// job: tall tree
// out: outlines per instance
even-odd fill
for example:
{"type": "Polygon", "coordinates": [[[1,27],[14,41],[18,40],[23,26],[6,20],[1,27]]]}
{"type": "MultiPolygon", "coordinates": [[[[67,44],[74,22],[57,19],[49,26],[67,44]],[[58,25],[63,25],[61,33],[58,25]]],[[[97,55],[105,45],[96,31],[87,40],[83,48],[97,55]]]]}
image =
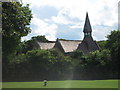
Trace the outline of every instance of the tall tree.
{"type": "Polygon", "coordinates": [[[24,6],[21,4],[17,2],[3,2],[2,5],[2,27],[3,25],[2,30],[2,42],[3,40],[2,44],[3,60],[3,61],[6,60],[4,61],[8,60],[8,58],[11,54],[15,52],[15,50],[20,42],[21,41],[21,37],[26,36],[31,31],[29,26],[30,24],[30,23],[32,16],[30,8],[29,10],[29,5],[24,6]]]}
{"type": "Polygon", "coordinates": [[[113,71],[118,70],[118,66],[120,65],[119,59],[120,53],[120,31],[113,31],[106,37],[108,38],[107,43],[106,45],[108,49],[110,49],[113,62],[112,65],[114,69],[115,70],[113,71]]]}
{"type": "Polygon", "coordinates": [[[43,36],[36,36],[32,37],[31,41],[32,40],[33,40],[41,42],[45,42],[49,41],[45,38],[44,34],[43,36]]]}

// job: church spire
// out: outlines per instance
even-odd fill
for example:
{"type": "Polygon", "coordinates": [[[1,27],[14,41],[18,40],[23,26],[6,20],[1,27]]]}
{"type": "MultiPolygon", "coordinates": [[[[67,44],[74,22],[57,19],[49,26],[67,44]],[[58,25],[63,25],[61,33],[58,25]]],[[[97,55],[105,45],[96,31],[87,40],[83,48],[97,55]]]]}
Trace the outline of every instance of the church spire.
{"type": "Polygon", "coordinates": [[[91,35],[92,30],[91,25],[89,20],[88,11],[86,14],[86,18],[83,31],[86,37],[86,35],[91,35]]]}

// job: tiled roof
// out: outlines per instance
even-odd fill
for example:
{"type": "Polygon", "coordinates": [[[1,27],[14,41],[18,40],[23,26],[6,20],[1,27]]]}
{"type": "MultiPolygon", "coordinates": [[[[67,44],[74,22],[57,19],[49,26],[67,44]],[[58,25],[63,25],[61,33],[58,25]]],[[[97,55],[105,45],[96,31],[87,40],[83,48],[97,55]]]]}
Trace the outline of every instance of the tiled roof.
{"type": "Polygon", "coordinates": [[[91,24],[90,23],[88,13],[86,14],[86,18],[84,26],[83,32],[87,33],[88,32],[92,32],[91,24]]]}

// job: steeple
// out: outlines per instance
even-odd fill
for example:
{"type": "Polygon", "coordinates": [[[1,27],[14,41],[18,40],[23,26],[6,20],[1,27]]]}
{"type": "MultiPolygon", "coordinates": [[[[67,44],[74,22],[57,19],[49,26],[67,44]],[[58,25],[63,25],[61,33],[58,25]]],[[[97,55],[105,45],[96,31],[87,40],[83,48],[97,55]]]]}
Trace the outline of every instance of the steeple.
{"type": "Polygon", "coordinates": [[[85,55],[86,55],[90,52],[92,51],[99,50],[99,46],[97,44],[93,39],[91,33],[92,33],[92,29],[90,23],[88,13],[86,13],[86,18],[84,26],[84,31],[83,29],[84,35],[84,39],[83,40],[79,45],[77,49],[80,50],[82,50],[85,55]]]}
{"type": "Polygon", "coordinates": [[[85,36],[91,35],[89,36],[91,36],[92,29],[91,26],[89,19],[88,12],[86,14],[86,18],[83,31],[85,36]]]}

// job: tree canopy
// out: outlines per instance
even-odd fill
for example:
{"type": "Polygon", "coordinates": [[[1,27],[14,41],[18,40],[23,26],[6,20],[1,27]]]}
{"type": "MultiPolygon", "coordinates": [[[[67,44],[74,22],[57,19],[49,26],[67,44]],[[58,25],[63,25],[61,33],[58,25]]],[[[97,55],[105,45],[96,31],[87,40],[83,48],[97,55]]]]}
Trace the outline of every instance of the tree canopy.
{"type": "Polygon", "coordinates": [[[31,11],[29,8],[29,5],[24,6],[21,4],[17,2],[3,2],[2,5],[2,42],[3,40],[2,45],[3,59],[6,59],[4,60],[8,59],[7,57],[13,53],[15,52],[15,50],[20,42],[21,42],[21,37],[26,36],[29,32],[30,34],[31,30],[30,27],[29,27],[32,16],[31,11]]]}
{"type": "Polygon", "coordinates": [[[111,52],[112,60],[113,60],[112,64],[115,70],[118,70],[118,68],[120,64],[119,60],[120,52],[120,31],[114,31],[116,30],[113,31],[107,36],[108,40],[107,39],[106,43],[107,41],[106,46],[111,52]]]}

